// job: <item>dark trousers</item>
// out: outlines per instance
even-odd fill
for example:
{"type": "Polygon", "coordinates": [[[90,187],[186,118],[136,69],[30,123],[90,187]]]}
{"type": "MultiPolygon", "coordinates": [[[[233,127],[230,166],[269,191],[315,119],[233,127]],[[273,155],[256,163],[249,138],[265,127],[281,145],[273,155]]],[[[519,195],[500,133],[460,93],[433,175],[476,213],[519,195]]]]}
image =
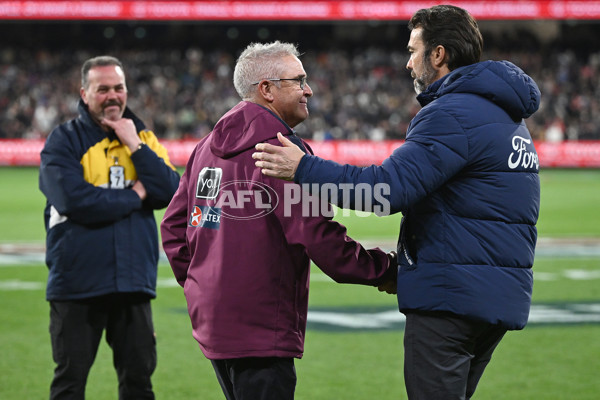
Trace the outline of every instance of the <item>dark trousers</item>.
{"type": "Polygon", "coordinates": [[[506,329],[492,324],[465,319],[449,313],[427,313],[414,312],[406,314],[406,323],[404,341],[405,354],[404,369],[406,390],[410,400],[461,400],[470,399],[496,347],[506,332],[506,329]]]}
{"type": "Polygon", "coordinates": [[[95,359],[103,331],[106,330],[106,339],[113,351],[113,363],[117,373],[119,384],[119,399],[154,399],[151,381],[151,376],[156,366],[156,348],[150,301],[149,297],[136,294],[116,294],[77,301],[50,301],[50,331],[53,356],[56,366],[50,392],[50,400],[67,399],[84,399],[86,382],[91,367],[95,359]]]}
{"type": "Polygon", "coordinates": [[[219,360],[211,360],[219,382],[227,400],[293,400],[296,383],[296,375],[293,358],[285,358],[269,357],[267,358],[246,358],[219,360]]]}

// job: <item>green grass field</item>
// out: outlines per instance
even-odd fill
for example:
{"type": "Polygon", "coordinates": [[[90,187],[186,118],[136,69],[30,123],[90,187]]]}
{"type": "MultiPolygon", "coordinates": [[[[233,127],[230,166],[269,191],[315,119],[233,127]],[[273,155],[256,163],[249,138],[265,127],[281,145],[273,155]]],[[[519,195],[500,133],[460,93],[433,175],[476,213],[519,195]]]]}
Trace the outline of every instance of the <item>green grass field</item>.
{"type": "MultiPolygon", "coordinates": [[[[510,332],[499,346],[478,388],[475,399],[598,399],[600,390],[597,374],[600,368],[600,252],[597,245],[600,241],[600,170],[546,170],[541,172],[542,186],[542,204],[538,229],[541,238],[534,269],[535,275],[533,320],[524,331],[510,332]],[[566,247],[558,239],[571,239],[575,247],[566,247]],[[576,238],[593,239],[588,242],[577,242],[576,238]]],[[[301,400],[390,400],[405,399],[402,374],[402,328],[400,323],[380,329],[365,328],[359,329],[328,328],[322,324],[309,323],[304,359],[296,361],[298,380],[296,399],[301,400]]],[[[44,264],[34,260],[26,264],[4,260],[0,266],[0,400],[46,399],[53,369],[48,332],[48,305],[45,300],[44,286],[47,273],[44,264]]],[[[153,380],[158,399],[224,399],[209,362],[204,358],[192,337],[182,290],[175,285],[168,264],[162,263],[159,268],[158,298],[153,303],[159,361],[153,380]]],[[[0,244],[42,244],[44,239],[42,212],[45,200],[37,188],[37,170],[33,168],[0,168],[0,244]]],[[[337,311],[354,315],[359,311],[367,316],[395,310],[395,298],[368,287],[335,284],[314,267],[312,274],[310,312],[337,311]]],[[[351,216],[339,219],[347,226],[351,236],[369,243],[389,243],[395,241],[398,232],[399,216],[358,218],[351,216]]],[[[87,398],[94,400],[116,399],[116,379],[108,346],[103,342],[88,380],[87,398]]]]}

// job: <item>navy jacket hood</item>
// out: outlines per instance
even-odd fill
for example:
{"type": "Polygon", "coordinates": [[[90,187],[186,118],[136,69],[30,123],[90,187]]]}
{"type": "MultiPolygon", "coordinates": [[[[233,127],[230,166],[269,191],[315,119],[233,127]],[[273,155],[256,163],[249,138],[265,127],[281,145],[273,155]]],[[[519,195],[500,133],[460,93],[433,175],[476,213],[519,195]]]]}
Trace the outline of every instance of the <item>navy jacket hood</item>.
{"type": "Polygon", "coordinates": [[[509,114],[514,121],[529,117],[539,109],[541,94],[536,83],[517,66],[507,61],[485,61],[458,68],[443,78],[435,82],[416,98],[423,106],[448,93],[469,93],[479,95],[495,103],[509,114]]]}

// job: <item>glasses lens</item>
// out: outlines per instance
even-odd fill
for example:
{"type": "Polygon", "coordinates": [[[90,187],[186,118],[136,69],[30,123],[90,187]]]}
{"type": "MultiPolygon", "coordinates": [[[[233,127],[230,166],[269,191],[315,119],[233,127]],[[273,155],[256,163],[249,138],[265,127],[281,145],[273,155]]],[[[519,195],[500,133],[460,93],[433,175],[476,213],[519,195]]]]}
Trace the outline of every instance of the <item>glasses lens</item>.
{"type": "Polygon", "coordinates": [[[299,78],[300,87],[303,91],[307,82],[307,78],[305,77],[301,77],[303,78],[299,78]]]}

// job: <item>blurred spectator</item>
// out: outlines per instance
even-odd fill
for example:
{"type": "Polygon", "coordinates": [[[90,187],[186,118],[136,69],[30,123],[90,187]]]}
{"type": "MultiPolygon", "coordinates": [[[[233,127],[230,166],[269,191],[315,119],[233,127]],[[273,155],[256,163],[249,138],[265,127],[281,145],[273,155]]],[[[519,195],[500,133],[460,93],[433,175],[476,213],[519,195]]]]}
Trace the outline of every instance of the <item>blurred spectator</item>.
{"type": "MultiPolygon", "coordinates": [[[[317,140],[356,139],[382,140],[403,139],[409,122],[419,108],[412,90],[410,74],[405,68],[407,58],[404,48],[392,50],[371,46],[352,50],[333,48],[327,51],[306,49],[302,59],[308,73],[310,85],[317,95],[308,103],[311,117],[296,128],[302,138],[317,140]]],[[[211,128],[223,114],[237,103],[236,93],[232,89],[232,69],[238,54],[228,51],[205,51],[193,47],[183,50],[121,50],[113,53],[126,64],[136,66],[127,72],[133,91],[131,108],[146,111],[140,117],[159,137],[171,139],[200,138],[208,134],[211,128]]],[[[79,92],[78,71],[73,67],[91,56],[86,50],[51,51],[42,49],[28,51],[7,47],[0,54],[0,138],[44,138],[52,127],[75,116],[77,99],[71,94],[79,92]]],[[[541,108],[527,123],[533,137],[537,139],[567,140],[600,139],[600,52],[579,56],[570,50],[554,51],[549,53],[515,50],[505,51],[499,49],[490,51],[482,58],[514,61],[536,80],[542,92],[541,108]]]]}

